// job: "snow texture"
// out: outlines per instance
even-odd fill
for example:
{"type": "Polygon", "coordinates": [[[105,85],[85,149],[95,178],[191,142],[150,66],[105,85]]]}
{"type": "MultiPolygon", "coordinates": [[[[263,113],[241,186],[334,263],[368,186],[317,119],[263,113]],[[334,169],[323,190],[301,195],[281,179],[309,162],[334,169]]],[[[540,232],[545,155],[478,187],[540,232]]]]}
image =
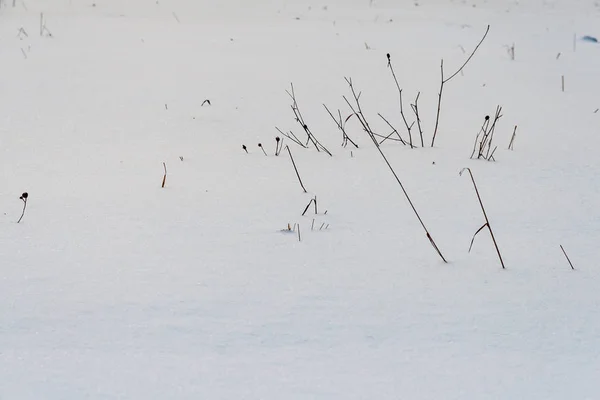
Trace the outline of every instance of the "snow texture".
{"type": "Polygon", "coordinates": [[[328,1],[210,0],[16,0],[2,0],[0,11],[0,399],[600,399],[600,271],[598,267],[600,172],[598,47],[577,38],[598,34],[600,7],[592,1],[424,0],[332,0],[328,1]],[[405,113],[410,124],[414,119],[410,106],[417,94],[426,147],[421,147],[416,126],[412,129],[415,150],[389,139],[381,146],[449,264],[440,261],[390,171],[356,118],[347,120],[347,132],[360,148],[342,147],[342,136],[322,105],[346,118],[352,113],[342,97],[352,98],[344,77],[352,78],[371,128],[386,136],[391,130],[376,113],[381,113],[407,138],[399,110],[398,92],[387,64],[388,52],[403,92],[405,113]],[[499,104],[504,108],[494,136],[495,162],[469,159],[478,130],[499,104]],[[306,139],[292,112],[288,95],[291,81],[306,124],[333,156],[294,144],[274,127],[306,139]],[[446,76],[458,70],[490,24],[490,33],[463,71],[445,85],[436,146],[431,147],[442,58],[446,76]],[[465,166],[472,170],[507,269],[502,270],[488,232],[479,233],[469,254],[469,242],[484,220],[470,177],[458,173],[465,166]],[[308,193],[302,191],[286,150],[274,156],[277,135],[289,146],[308,193]],[[30,195],[23,220],[17,224],[23,204],[18,198],[25,190],[30,195]],[[300,214],[315,195],[319,209],[300,214]],[[562,244],[576,268],[572,270],[560,248],[562,244]],[[163,161],[167,167],[166,185],[162,189],[163,161]],[[507,149],[516,124],[514,150],[507,149]]]}

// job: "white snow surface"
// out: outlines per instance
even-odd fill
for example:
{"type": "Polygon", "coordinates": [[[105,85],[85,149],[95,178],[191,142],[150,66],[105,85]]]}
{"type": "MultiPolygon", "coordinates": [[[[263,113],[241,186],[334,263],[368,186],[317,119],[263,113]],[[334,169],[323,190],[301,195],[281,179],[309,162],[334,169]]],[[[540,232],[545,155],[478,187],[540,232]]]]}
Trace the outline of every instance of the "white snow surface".
{"type": "Polygon", "coordinates": [[[584,35],[600,36],[600,6],[593,1],[423,0],[332,0],[314,1],[234,0],[16,0],[3,0],[0,15],[0,399],[600,399],[600,286],[599,251],[600,45],[579,40],[584,35]],[[420,147],[416,125],[413,131],[415,149],[387,140],[381,146],[449,264],[439,259],[390,171],[355,117],[347,121],[348,134],[361,148],[341,147],[342,137],[322,105],[347,118],[351,113],[342,96],[351,96],[344,77],[352,78],[372,129],[386,136],[391,130],[376,114],[382,113],[405,137],[397,92],[385,55],[389,53],[402,90],[408,122],[415,120],[409,105],[417,93],[426,147],[420,147]],[[286,150],[275,157],[275,126],[304,138],[290,108],[290,82],[308,126],[334,156],[284,140],[289,145],[308,193],[302,191],[286,150]],[[495,135],[495,163],[468,158],[485,115],[493,115],[497,105],[504,107],[495,135]],[[440,59],[448,76],[460,67],[490,24],[490,33],[463,72],[445,85],[436,146],[430,147],[440,82],[440,59]],[[465,166],[472,170],[506,266],[502,270],[488,231],[477,234],[472,251],[467,252],[472,235],[485,222],[470,177],[458,173],[465,166]],[[17,224],[23,204],[18,197],[27,190],[29,197],[23,221],[17,224]],[[315,195],[319,209],[300,214],[315,195]],[[513,152],[507,149],[515,124],[517,129],[513,152]],[[559,246],[563,245],[576,269],[570,267],[559,246]],[[284,230],[299,223],[301,236],[284,230]],[[161,189],[164,161],[167,167],[166,187],[161,189]],[[46,28],[40,37],[40,12],[46,28]],[[507,51],[514,44],[515,60],[507,51]]]}

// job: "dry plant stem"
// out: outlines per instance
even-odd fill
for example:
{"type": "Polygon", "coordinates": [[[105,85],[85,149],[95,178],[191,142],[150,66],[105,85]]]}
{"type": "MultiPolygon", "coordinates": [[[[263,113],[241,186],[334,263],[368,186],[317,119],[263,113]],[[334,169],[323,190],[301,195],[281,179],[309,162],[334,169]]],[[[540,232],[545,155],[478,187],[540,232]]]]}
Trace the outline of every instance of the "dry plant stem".
{"type": "Polygon", "coordinates": [[[431,147],[434,147],[435,139],[436,139],[439,125],[439,121],[442,99],[442,95],[444,87],[444,84],[448,82],[461,72],[472,58],[476,52],[487,36],[490,28],[489,24],[483,36],[473,51],[467,59],[463,64],[457,71],[447,78],[444,77],[443,59],[441,62],[440,68],[441,72],[441,83],[439,92],[435,126],[432,138],[431,147]]]}
{"type": "Polygon", "coordinates": [[[356,103],[357,108],[356,112],[352,105],[345,96],[342,96],[351,109],[353,113],[357,117],[363,128],[369,135],[373,141],[377,144],[376,140],[373,138],[376,136],[367,121],[362,110],[361,106],[359,101],[361,93],[356,94],[352,82],[351,78],[345,78],[346,82],[348,83],[356,103]]]}
{"type": "Polygon", "coordinates": [[[502,113],[502,108],[501,106],[497,106],[495,117],[489,132],[489,139],[487,145],[487,152],[485,158],[486,160],[490,161],[491,158],[490,151],[492,147],[493,138],[495,131],[496,125],[498,121],[502,116],[501,111],[502,113]]]}
{"type": "Polygon", "coordinates": [[[468,171],[475,189],[476,194],[484,216],[486,222],[473,236],[469,250],[469,252],[471,248],[476,235],[482,230],[487,227],[489,231],[503,269],[506,269],[499,249],[494,235],[486,212],[483,204],[477,187],[471,170],[469,168],[465,168],[460,171],[460,176],[466,170],[468,171]]]}
{"type": "Polygon", "coordinates": [[[307,125],[304,120],[302,115],[299,109],[295,95],[293,83],[291,83],[291,92],[286,90],[286,93],[291,97],[293,104],[290,106],[293,112],[296,120],[304,130],[308,138],[306,144],[307,146],[309,142],[312,142],[316,149],[320,151],[319,147],[312,137],[307,125]]]}
{"type": "Polygon", "coordinates": [[[473,149],[470,158],[472,159],[476,153],[479,141],[483,133],[484,137],[487,133],[487,131],[489,124],[489,118],[488,118],[484,120],[484,122],[481,128],[476,137],[473,149]]]}
{"type": "Polygon", "coordinates": [[[167,171],[166,165],[163,161],[164,174],[162,182],[162,186],[160,187],[164,188],[166,183],[167,171]]]}
{"type": "Polygon", "coordinates": [[[339,120],[335,118],[333,114],[330,111],[324,103],[323,105],[324,107],[336,124],[339,130],[342,132],[343,136],[342,146],[345,147],[347,146],[348,142],[353,143],[351,144],[355,146],[355,148],[359,148],[359,146],[353,141],[350,138],[347,134],[345,130],[345,124],[352,115],[350,115],[344,122],[342,119],[341,112],[342,111],[338,110],[338,116],[339,120]]]}
{"type": "Polygon", "coordinates": [[[322,150],[330,156],[332,156],[328,149],[319,142],[316,138],[312,132],[308,127],[300,111],[296,98],[294,90],[293,84],[291,84],[291,91],[286,91],[292,100],[293,104],[291,106],[293,112],[295,116],[295,120],[301,125],[308,137],[306,144],[307,144],[311,141],[319,153],[322,150]]]}
{"type": "MultiPolygon", "coordinates": [[[[382,142],[386,140],[401,141],[404,145],[406,142],[398,135],[401,139],[396,139],[391,137],[392,135],[397,134],[397,130],[382,116],[378,114],[394,131],[390,134],[385,136],[375,133],[370,127],[363,113],[359,103],[357,103],[358,111],[355,111],[353,107],[346,97],[342,96],[345,101],[349,106],[354,113],[351,115],[355,115],[363,127],[363,130],[368,133],[372,140],[376,141],[376,137],[383,139],[382,142]]],[[[357,96],[354,92],[351,84],[351,80],[345,78],[350,85],[353,92],[355,99],[360,99],[360,92],[357,96]]]]}
{"type": "Polygon", "coordinates": [[[470,243],[468,252],[470,253],[476,236],[480,231],[487,227],[487,223],[486,223],[480,227],[475,233],[472,238],[472,239],[470,243]]]}
{"type": "MultiPolygon", "coordinates": [[[[344,131],[346,143],[346,146],[348,142],[352,143],[355,147],[355,148],[359,148],[359,147],[348,135],[345,131],[345,125],[349,119],[354,115],[352,114],[350,114],[344,121],[342,126],[344,129],[344,131]]],[[[338,108],[338,116],[340,120],[341,122],[342,120],[341,112],[338,108]]]]}
{"type": "Polygon", "coordinates": [[[307,146],[302,143],[295,135],[291,130],[289,133],[289,135],[285,133],[280,129],[277,127],[275,127],[277,131],[281,133],[284,137],[286,137],[295,143],[304,148],[307,148],[307,146]]]}
{"type": "Polygon", "coordinates": [[[300,225],[298,223],[298,239],[300,243],[301,240],[300,225]]]}
{"type": "Polygon", "coordinates": [[[406,119],[405,115],[403,111],[403,107],[402,90],[396,77],[391,61],[391,58],[388,52],[387,58],[388,56],[388,66],[390,69],[397,88],[399,93],[400,111],[401,116],[407,130],[409,138],[409,144],[411,148],[414,148],[412,140],[412,135],[411,131],[413,124],[409,125],[406,119]]]}
{"type": "Polygon", "coordinates": [[[267,156],[268,156],[263,146],[259,146],[262,151],[266,157],[267,156]]]}
{"type": "Polygon", "coordinates": [[[422,219],[417,211],[404,186],[383,152],[376,139],[368,123],[364,117],[360,104],[359,95],[356,94],[351,79],[345,78],[350,87],[352,93],[355,101],[357,110],[356,111],[350,102],[344,97],[345,100],[352,110],[357,116],[369,136],[372,140],[375,146],[396,180],[404,194],[409,204],[425,232],[430,243],[434,248],[439,256],[445,264],[447,262],[425,225],[422,219]]]}
{"type": "Polygon", "coordinates": [[[313,205],[314,203],[314,209],[315,215],[318,214],[317,207],[317,198],[315,195],[315,197],[311,199],[305,208],[302,214],[302,216],[304,216],[308,210],[312,203],[313,205]]]}
{"type": "Polygon", "coordinates": [[[305,188],[303,184],[297,168],[294,160],[290,148],[289,150],[289,146],[286,145],[285,149],[286,148],[290,156],[290,158],[294,168],[300,184],[305,194],[307,191],[305,188]]]}
{"type": "Polygon", "coordinates": [[[496,146],[487,159],[487,161],[496,161],[494,157],[494,154],[497,149],[497,146],[496,146]]]}
{"type": "Polygon", "coordinates": [[[487,115],[481,129],[476,137],[474,147],[470,158],[472,159],[477,151],[477,159],[484,159],[488,161],[495,161],[493,155],[497,147],[497,146],[492,149],[492,143],[497,123],[502,116],[501,112],[503,107],[497,105],[495,116],[493,121],[490,126],[490,120],[487,115]]]}
{"type": "Polygon", "coordinates": [[[384,137],[379,143],[380,144],[391,138],[392,135],[396,134],[403,145],[407,145],[406,141],[402,138],[395,127],[391,125],[391,123],[384,117],[379,112],[378,115],[381,119],[383,119],[386,124],[392,129],[392,131],[389,135],[384,137]]]}
{"type": "Polygon", "coordinates": [[[390,135],[385,136],[371,132],[372,133],[374,137],[382,138],[383,139],[382,142],[386,140],[399,141],[401,140],[394,138],[390,137],[396,133],[398,133],[395,131],[389,134],[390,135]]]}
{"type": "Polygon", "coordinates": [[[411,104],[411,107],[416,117],[417,126],[419,131],[421,146],[424,147],[423,133],[421,125],[421,120],[419,115],[418,106],[418,100],[420,96],[420,92],[418,92],[414,104],[411,104]]]}
{"type": "Polygon", "coordinates": [[[18,221],[16,222],[19,223],[20,223],[22,219],[24,216],[24,215],[26,208],[27,203],[27,199],[22,199],[23,203],[24,203],[21,216],[20,217],[18,221]]]}
{"type": "Polygon", "coordinates": [[[567,254],[562,245],[560,245],[560,247],[562,251],[570,265],[572,269],[572,270],[576,270],[575,269],[567,254]]]}
{"type": "Polygon", "coordinates": [[[508,150],[514,150],[514,141],[516,136],[517,126],[518,125],[515,125],[513,133],[508,147],[508,150]]]}
{"type": "Polygon", "coordinates": [[[301,215],[304,216],[313,202],[314,202],[314,199],[310,199],[309,203],[308,203],[303,212],[301,215]]]}

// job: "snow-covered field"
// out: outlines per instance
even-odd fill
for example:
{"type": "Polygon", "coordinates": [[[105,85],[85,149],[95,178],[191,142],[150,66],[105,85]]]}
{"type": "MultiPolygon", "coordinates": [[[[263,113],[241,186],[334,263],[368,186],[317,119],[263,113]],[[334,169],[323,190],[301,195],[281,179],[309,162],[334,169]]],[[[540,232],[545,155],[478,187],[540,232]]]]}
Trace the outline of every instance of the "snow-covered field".
{"type": "Polygon", "coordinates": [[[592,1],[419,0],[414,1],[134,0],[16,0],[2,0],[0,14],[0,399],[600,399],[600,273],[598,262],[600,234],[600,110],[600,44],[581,41],[582,35],[600,36],[600,6],[592,1]],[[399,110],[398,94],[385,54],[389,53],[402,90],[408,123],[415,119],[410,107],[418,91],[425,147],[421,147],[416,126],[412,129],[415,149],[387,140],[381,146],[449,264],[444,264],[434,251],[396,181],[355,116],[347,120],[347,132],[360,148],[342,147],[342,136],[322,105],[347,118],[351,113],[342,96],[352,99],[344,77],[352,78],[369,124],[383,136],[392,131],[376,114],[381,113],[407,138],[399,110]],[[291,81],[306,124],[334,156],[298,146],[285,137],[308,192],[303,194],[286,149],[275,157],[277,127],[305,139],[287,96],[291,81]],[[496,163],[469,159],[476,134],[498,105],[504,107],[494,137],[496,163]],[[459,69],[490,24],[489,34],[462,73],[445,84],[438,137],[431,148],[442,57],[447,75],[459,69]],[[471,253],[467,252],[472,236],[484,221],[471,180],[458,172],[466,166],[472,170],[507,269],[502,270],[488,231],[478,233],[471,253]],[[17,224],[23,204],[18,198],[25,190],[30,195],[23,220],[17,224]],[[320,214],[301,213],[314,195],[320,214]],[[506,149],[517,124],[514,152],[506,149]],[[576,269],[570,267],[559,246],[563,245],[576,269]],[[167,167],[166,188],[161,188],[164,161],[167,167]],[[301,238],[286,230],[300,225],[301,238]],[[40,12],[46,25],[40,37],[40,12]]]}

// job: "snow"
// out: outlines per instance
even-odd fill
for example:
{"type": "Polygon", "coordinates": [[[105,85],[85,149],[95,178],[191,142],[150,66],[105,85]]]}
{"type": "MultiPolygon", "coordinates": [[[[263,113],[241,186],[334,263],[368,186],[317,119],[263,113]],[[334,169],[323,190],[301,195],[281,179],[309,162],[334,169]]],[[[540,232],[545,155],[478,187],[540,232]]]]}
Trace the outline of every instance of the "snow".
{"type": "Polygon", "coordinates": [[[600,396],[596,380],[600,371],[600,275],[596,263],[600,199],[598,145],[600,47],[575,38],[597,34],[600,8],[591,1],[417,1],[286,1],[193,0],[129,1],[28,0],[0,2],[0,304],[0,399],[159,398],[194,399],[594,399],[600,396]],[[403,90],[406,114],[418,91],[426,148],[411,149],[391,141],[381,145],[449,264],[441,262],[383,160],[354,117],[348,121],[348,132],[361,148],[341,147],[342,136],[322,106],[350,115],[342,96],[351,96],[343,77],[352,77],[368,119],[377,132],[390,133],[376,114],[381,113],[403,133],[397,92],[385,58],[389,52],[403,90]],[[302,191],[286,151],[274,157],[276,127],[301,135],[286,93],[292,83],[306,123],[334,156],[289,144],[308,194],[302,191]],[[504,108],[496,134],[496,163],[469,159],[477,130],[498,104],[504,108]],[[434,123],[442,57],[447,75],[458,69],[490,24],[490,34],[461,74],[445,85],[439,132],[434,149],[429,146],[434,123]],[[488,233],[482,230],[468,254],[470,238],[484,222],[471,180],[458,172],[466,166],[472,170],[507,268],[502,270],[488,233]],[[313,196],[318,198],[319,215],[301,213],[313,196]],[[23,205],[18,196],[26,190],[30,194],[23,222],[16,224],[23,205]],[[38,35],[41,11],[51,37],[38,35]],[[506,150],[515,125],[519,125],[513,151],[506,150]],[[563,245],[576,268],[572,271],[558,246],[563,245]],[[284,230],[299,223],[301,236],[284,230]],[[164,161],[167,166],[166,188],[161,188],[164,161]],[[515,61],[506,50],[515,44],[515,61]]]}

